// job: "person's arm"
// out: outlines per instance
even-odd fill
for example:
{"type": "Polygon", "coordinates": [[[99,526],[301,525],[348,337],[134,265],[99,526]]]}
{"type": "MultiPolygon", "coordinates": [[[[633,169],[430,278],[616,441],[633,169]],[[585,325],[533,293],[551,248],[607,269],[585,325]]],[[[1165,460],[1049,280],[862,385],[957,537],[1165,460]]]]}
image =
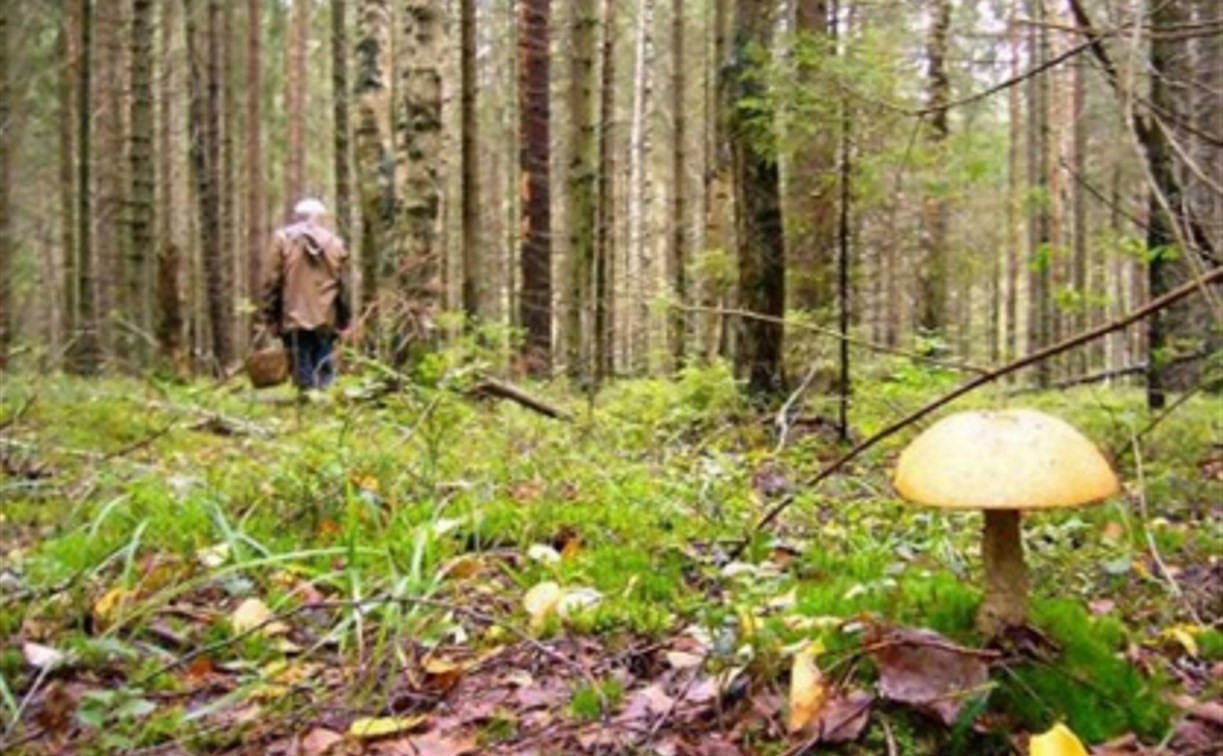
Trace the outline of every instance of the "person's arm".
{"type": "Polygon", "coordinates": [[[284,259],[283,250],[284,240],[282,234],[277,233],[264,260],[262,278],[262,293],[261,320],[273,334],[279,334],[282,320],[284,296],[284,259]]]}

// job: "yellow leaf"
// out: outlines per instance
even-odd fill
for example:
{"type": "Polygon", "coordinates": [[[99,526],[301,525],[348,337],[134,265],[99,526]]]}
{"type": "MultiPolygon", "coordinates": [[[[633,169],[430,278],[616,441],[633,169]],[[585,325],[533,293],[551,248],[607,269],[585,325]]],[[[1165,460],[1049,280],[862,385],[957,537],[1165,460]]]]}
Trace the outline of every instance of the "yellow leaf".
{"type": "Polygon", "coordinates": [[[531,588],[524,597],[524,606],[531,619],[532,625],[537,627],[543,624],[550,615],[555,612],[558,604],[563,594],[559,585],[553,581],[545,581],[531,588]]]}
{"type": "Polygon", "coordinates": [[[1195,636],[1200,632],[1200,628],[1192,625],[1176,625],[1162,631],[1160,638],[1180,645],[1190,657],[1198,658],[1199,650],[1195,636]]]}
{"type": "Polygon", "coordinates": [[[1030,741],[1029,748],[1029,756],[1088,756],[1087,750],[1074,733],[1062,723],[1058,723],[1045,733],[1033,736],[1030,741]]]}
{"type": "Polygon", "coordinates": [[[828,700],[828,688],[823,676],[814,659],[818,649],[815,645],[809,645],[795,654],[791,674],[789,728],[791,732],[798,732],[811,723],[822,711],[828,700]]]}
{"type": "Polygon", "coordinates": [[[121,607],[131,595],[125,588],[115,587],[108,591],[93,604],[93,616],[96,622],[104,629],[109,626],[116,616],[121,607]]]}
{"type": "Polygon", "coordinates": [[[354,721],[347,732],[350,736],[361,739],[374,739],[406,732],[415,728],[425,721],[426,716],[420,715],[409,717],[360,718],[354,721]]]}

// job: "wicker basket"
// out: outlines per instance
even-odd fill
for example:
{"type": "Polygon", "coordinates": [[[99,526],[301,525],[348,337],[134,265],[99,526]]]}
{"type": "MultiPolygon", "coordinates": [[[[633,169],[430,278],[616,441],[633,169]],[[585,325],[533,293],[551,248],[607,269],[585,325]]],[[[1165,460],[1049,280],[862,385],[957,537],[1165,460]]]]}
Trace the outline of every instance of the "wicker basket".
{"type": "Polygon", "coordinates": [[[264,346],[253,348],[245,362],[245,370],[254,388],[264,388],[280,385],[288,380],[290,371],[290,359],[286,350],[278,341],[264,346]]]}

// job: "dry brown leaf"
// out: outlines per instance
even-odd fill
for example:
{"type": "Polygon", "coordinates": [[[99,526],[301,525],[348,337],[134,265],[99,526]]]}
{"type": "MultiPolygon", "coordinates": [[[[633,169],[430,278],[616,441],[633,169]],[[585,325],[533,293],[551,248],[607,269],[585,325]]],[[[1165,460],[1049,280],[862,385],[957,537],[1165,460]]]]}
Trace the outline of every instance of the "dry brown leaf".
{"type": "Polygon", "coordinates": [[[408,738],[389,740],[373,744],[368,752],[385,756],[461,756],[479,753],[480,747],[474,737],[463,734],[452,734],[442,733],[440,728],[421,735],[408,738]]]}
{"type": "Polygon", "coordinates": [[[301,756],[321,756],[338,751],[337,746],[341,746],[345,740],[343,735],[324,728],[315,728],[309,732],[307,736],[301,740],[299,752],[301,756]]]}
{"type": "Polygon", "coordinates": [[[671,710],[674,705],[674,699],[666,693],[661,683],[655,683],[633,692],[629,697],[621,717],[623,721],[644,720],[665,714],[671,710]]]}
{"type": "Polygon", "coordinates": [[[947,726],[954,724],[967,701],[984,690],[989,683],[988,666],[984,657],[970,649],[961,648],[934,631],[899,628],[868,640],[867,648],[879,671],[879,691],[885,698],[910,705],[935,716],[947,726]]]}
{"type": "Polygon", "coordinates": [[[820,713],[817,726],[821,735],[819,742],[833,744],[852,742],[859,738],[867,725],[873,697],[865,691],[855,690],[845,694],[834,695],[820,713]]]}
{"type": "Polygon", "coordinates": [[[257,630],[268,637],[288,632],[288,627],[283,623],[273,619],[274,615],[263,601],[257,598],[248,598],[239,605],[231,615],[230,620],[233,631],[238,634],[257,630]]]}

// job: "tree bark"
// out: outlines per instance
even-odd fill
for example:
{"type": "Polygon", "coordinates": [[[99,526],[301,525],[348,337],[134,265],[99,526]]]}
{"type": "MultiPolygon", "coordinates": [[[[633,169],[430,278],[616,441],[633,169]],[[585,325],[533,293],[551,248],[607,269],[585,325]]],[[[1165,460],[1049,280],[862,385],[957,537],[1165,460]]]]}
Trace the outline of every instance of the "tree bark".
{"type": "MultiPolygon", "coordinates": [[[[918,326],[928,335],[946,335],[948,278],[947,259],[947,236],[948,214],[940,181],[928,189],[923,200],[919,240],[922,262],[918,269],[918,326]]],[[[927,48],[928,66],[928,107],[931,112],[930,119],[929,144],[935,165],[941,165],[949,134],[947,105],[950,101],[950,81],[947,70],[947,63],[951,14],[951,0],[934,0],[931,30],[927,48]]]]}
{"type": "Polygon", "coordinates": [[[175,218],[180,214],[177,190],[179,177],[176,173],[176,127],[180,122],[181,76],[176,75],[176,69],[170,62],[179,51],[174,42],[174,31],[181,28],[178,0],[165,0],[161,5],[158,58],[162,63],[159,69],[158,136],[159,145],[157,158],[160,166],[157,175],[160,191],[157,203],[161,211],[156,215],[159,223],[156,274],[156,336],[159,355],[179,376],[187,373],[183,339],[184,316],[180,285],[180,248],[176,234],[175,218]]]}
{"type": "Polygon", "coordinates": [[[686,33],[684,0],[672,0],[672,121],[674,125],[673,136],[671,238],[669,266],[669,277],[671,281],[671,296],[678,306],[671,309],[669,320],[669,344],[673,370],[677,371],[684,367],[687,358],[686,349],[689,329],[686,305],[689,298],[687,268],[690,256],[689,188],[688,169],[688,121],[686,111],[686,74],[685,39],[686,33]]]}
{"type": "Polygon", "coordinates": [[[442,189],[442,104],[443,16],[440,0],[404,0],[401,6],[403,29],[397,52],[401,100],[397,107],[398,117],[394,124],[399,135],[397,160],[401,170],[399,192],[402,243],[398,251],[396,284],[406,299],[402,313],[407,317],[396,324],[398,343],[393,353],[397,360],[413,359],[424,351],[432,348],[436,332],[435,322],[443,289],[440,228],[442,189]]]}
{"type": "Polygon", "coordinates": [[[462,215],[462,306],[470,326],[481,317],[484,301],[481,266],[484,260],[480,210],[481,202],[479,123],[477,109],[477,67],[478,57],[476,0],[461,0],[461,105],[462,215]]]}
{"type": "Polygon", "coordinates": [[[331,0],[330,12],[333,137],[333,175],[335,195],[335,216],[337,232],[347,241],[351,239],[350,228],[352,220],[352,179],[351,156],[352,127],[350,115],[349,51],[348,30],[348,0],[331,0]]]}
{"type": "Polygon", "coordinates": [[[647,236],[650,203],[650,174],[646,167],[649,156],[649,131],[647,120],[652,97],[651,57],[653,45],[651,31],[654,14],[654,0],[638,0],[635,39],[633,97],[629,144],[629,170],[628,243],[626,273],[629,301],[625,325],[628,351],[627,360],[630,369],[636,372],[647,370],[650,342],[649,301],[652,296],[650,246],[647,236]]]}
{"type": "Polygon", "coordinates": [[[361,223],[361,297],[365,321],[371,340],[377,340],[381,326],[380,282],[389,253],[390,233],[394,219],[394,187],[393,162],[390,144],[390,90],[391,15],[390,0],[363,0],[360,9],[355,86],[358,116],[355,131],[357,173],[361,223]]]}
{"type": "MultiPolygon", "coordinates": [[[[1027,335],[1028,351],[1035,351],[1051,343],[1052,298],[1051,294],[1052,244],[1049,185],[1049,84],[1047,71],[1029,78],[1027,89],[1028,103],[1027,164],[1029,192],[1032,196],[1028,217],[1029,274],[1028,281],[1028,322],[1027,335]]],[[[1038,22],[1029,29],[1029,54],[1033,66],[1041,66],[1048,60],[1048,30],[1044,26],[1044,0],[1028,0],[1028,16],[1038,22]]],[[[1051,376],[1050,364],[1042,360],[1036,371],[1038,385],[1047,386],[1051,376]]]]}
{"type": "MultiPolygon", "coordinates": [[[[805,311],[830,313],[835,296],[837,233],[837,206],[835,174],[837,161],[837,142],[830,129],[800,129],[800,146],[794,159],[793,176],[790,180],[790,215],[785,220],[790,251],[787,266],[794,307],[805,311]]],[[[829,26],[827,0],[799,0],[796,7],[797,56],[798,64],[796,74],[799,87],[820,89],[819,68],[836,54],[829,26]]]]}
{"type": "Polygon", "coordinates": [[[603,43],[601,55],[601,74],[598,158],[598,210],[597,243],[594,276],[594,370],[596,383],[600,383],[614,373],[613,335],[615,319],[615,308],[612,299],[614,288],[615,168],[614,151],[616,43],[616,0],[603,0],[603,43]]]}
{"type": "Polygon", "coordinates": [[[291,218],[294,205],[303,197],[305,186],[305,115],[308,111],[308,94],[306,84],[306,58],[310,29],[310,0],[293,0],[290,27],[290,37],[288,41],[286,105],[288,128],[287,157],[285,179],[285,220],[291,218]]]}
{"type": "Polygon", "coordinates": [[[549,28],[550,0],[522,0],[519,6],[519,107],[520,127],[519,166],[521,174],[521,206],[522,214],[520,323],[526,333],[522,356],[526,373],[536,377],[545,377],[551,373],[552,325],[551,233],[550,188],[549,28]]]}
{"type": "Polygon", "coordinates": [[[7,0],[0,2],[0,372],[8,368],[8,357],[12,339],[12,263],[14,248],[12,201],[11,187],[14,179],[13,162],[15,131],[12,119],[12,85],[10,27],[16,4],[7,0]]]}
{"type": "MultiPolygon", "coordinates": [[[[734,175],[737,236],[739,247],[739,296],[742,309],[775,317],[784,315],[785,295],[785,269],[777,153],[772,112],[757,110],[768,100],[760,74],[767,65],[771,44],[772,15],[766,3],[748,3],[739,8],[735,39],[735,65],[730,73],[732,90],[731,111],[728,121],[734,175]]],[[[775,394],[785,389],[782,360],[784,329],[775,322],[751,320],[741,326],[743,337],[736,352],[736,368],[747,377],[749,393],[758,396],[775,394]]]]}
{"type": "MultiPolygon", "coordinates": [[[[261,296],[259,286],[265,246],[268,242],[266,195],[264,173],[262,108],[261,101],[263,54],[262,56],[263,0],[248,0],[247,9],[245,120],[244,160],[245,164],[245,246],[246,254],[245,289],[254,302],[261,296]]],[[[255,321],[252,313],[250,325],[255,321]]]]}
{"type": "MultiPolygon", "coordinates": [[[[156,226],[156,166],[153,153],[154,133],[154,103],[152,89],[153,41],[152,0],[132,0],[130,130],[129,135],[130,186],[128,239],[124,286],[128,312],[132,314],[133,323],[144,333],[150,332],[152,322],[153,264],[155,257],[154,233],[156,226]]],[[[141,337],[137,351],[145,362],[149,355],[145,340],[141,337]]]]}
{"type": "Polygon", "coordinates": [[[194,16],[195,0],[184,0],[188,54],[191,69],[190,150],[193,173],[196,186],[201,245],[214,370],[221,372],[227,367],[232,355],[231,328],[231,312],[227,271],[221,246],[219,188],[219,153],[220,51],[219,32],[220,0],[207,0],[207,15],[205,72],[200,70],[197,32],[194,16]]]}
{"type": "Polygon", "coordinates": [[[76,277],[75,284],[77,307],[71,352],[71,368],[81,375],[93,375],[99,371],[101,359],[98,329],[98,314],[94,268],[94,246],[91,232],[93,219],[91,177],[92,117],[91,104],[93,91],[92,67],[94,19],[92,0],[80,0],[78,17],[80,34],[78,57],[77,105],[75,114],[77,126],[77,224],[76,277]]]}
{"type": "Polygon", "coordinates": [[[74,128],[76,121],[74,110],[74,98],[79,62],[76,46],[79,36],[78,12],[80,7],[76,0],[62,0],[61,9],[64,19],[57,35],[56,59],[60,62],[57,77],[58,161],[61,255],[61,305],[57,351],[61,344],[72,344],[79,320],[79,301],[76,278],[77,256],[75,213],[76,201],[74,128]]]}

